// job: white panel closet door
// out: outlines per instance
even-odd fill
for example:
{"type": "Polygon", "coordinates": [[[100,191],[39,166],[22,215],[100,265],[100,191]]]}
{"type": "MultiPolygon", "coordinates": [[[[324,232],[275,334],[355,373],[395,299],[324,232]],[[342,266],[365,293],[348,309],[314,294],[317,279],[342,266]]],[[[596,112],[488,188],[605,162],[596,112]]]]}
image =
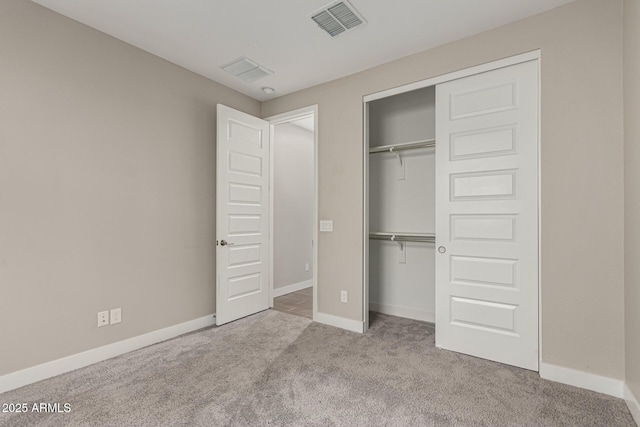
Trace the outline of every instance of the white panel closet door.
{"type": "Polygon", "coordinates": [[[538,371],[538,165],[538,62],[532,61],[440,84],[436,89],[436,247],[436,345],[442,348],[538,371]]]}
{"type": "Polygon", "coordinates": [[[220,325],[269,308],[269,124],[265,121],[222,105],[217,105],[217,221],[216,237],[218,241],[216,263],[217,269],[216,324],[220,325]]]}

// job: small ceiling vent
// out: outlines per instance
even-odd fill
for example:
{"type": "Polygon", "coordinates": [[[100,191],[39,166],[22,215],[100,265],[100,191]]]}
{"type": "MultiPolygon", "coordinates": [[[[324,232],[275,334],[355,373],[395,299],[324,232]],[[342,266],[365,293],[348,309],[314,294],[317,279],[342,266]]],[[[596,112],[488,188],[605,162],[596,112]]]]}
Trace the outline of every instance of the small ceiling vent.
{"type": "Polygon", "coordinates": [[[362,16],[357,12],[353,6],[346,1],[337,1],[330,4],[312,13],[310,17],[319,27],[328,33],[332,38],[345,33],[357,27],[366,22],[362,16]]]}
{"type": "Polygon", "coordinates": [[[243,56],[226,65],[222,66],[223,69],[231,74],[238,77],[246,82],[252,82],[271,74],[274,72],[267,68],[258,64],[245,56],[243,56]]]}

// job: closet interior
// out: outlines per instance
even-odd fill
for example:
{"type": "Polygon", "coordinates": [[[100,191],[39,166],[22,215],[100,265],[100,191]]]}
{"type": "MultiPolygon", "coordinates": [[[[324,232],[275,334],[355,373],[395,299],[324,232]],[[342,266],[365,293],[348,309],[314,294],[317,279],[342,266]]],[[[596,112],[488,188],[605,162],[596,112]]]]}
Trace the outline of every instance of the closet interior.
{"type": "Polygon", "coordinates": [[[367,102],[368,175],[369,291],[369,307],[371,311],[431,322],[435,320],[435,88],[431,86],[367,102]]]}

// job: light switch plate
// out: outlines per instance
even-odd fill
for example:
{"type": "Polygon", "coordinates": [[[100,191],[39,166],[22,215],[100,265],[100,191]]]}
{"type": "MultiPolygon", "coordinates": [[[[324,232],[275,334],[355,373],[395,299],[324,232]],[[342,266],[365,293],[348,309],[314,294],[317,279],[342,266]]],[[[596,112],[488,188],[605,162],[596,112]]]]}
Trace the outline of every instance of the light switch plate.
{"type": "Polygon", "coordinates": [[[333,221],[331,220],[321,220],[320,223],[320,231],[323,232],[332,232],[333,230],[333,221]]]}
{"type": "Polygon", "coordinates": [[[121,322],[122,321],[122,317],[121,308],[118,308],[110,310],[110,323],[112,324],[116,324],[121,322]]]}

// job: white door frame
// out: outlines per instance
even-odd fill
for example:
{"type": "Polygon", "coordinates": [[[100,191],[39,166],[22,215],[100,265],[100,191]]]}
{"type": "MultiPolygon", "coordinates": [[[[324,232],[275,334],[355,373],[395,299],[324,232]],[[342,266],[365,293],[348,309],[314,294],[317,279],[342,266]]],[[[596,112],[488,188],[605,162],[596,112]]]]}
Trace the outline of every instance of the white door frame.
{"type": "MultiPolygon", "coordinates": [[[[363,96],[363,133],[363,222],[363,309],[364,331],[369,328],[369,256],[368,243],[369,224],[368,193],[369,189],[368,176],[369,161],[368,138],[368,103],[372,101],[430,86],[434,86],[441,83],[534,60],[538,61],[539,69],[541,65],[541,50],[536,50],[472,67],[386,90],[363,96]]],[[[537,208],[538,220],[538,310],[538,345],[538,359],[541,364],[542,346],[542,291],[541,287],[542,273],[541,240],[542,233],[541,196],[541,159],[540,155],[541,127],[541,114],[538,120],[537,156],[538,168],[538,204],[537,208]]],[[[539,103],[538,108],[541,113],[541,75],[539,71],[538,76],[539,103]]]]}
{"type": "Polygon", "coordinates": [[[273,213],[274,205],[273,201],[274,197],[273,187],[274,175],[274,140],[275,142],[274,130],[276,125],[287,123],[313,115],[314,119],[314,147],[313,151],[314,163],[314,172],[313,219],[312,252],[313,264],[312,275],[313,297],[313,320],[315,321],[317,317],[317,292],[318,252],[318,140],[318,107],[317,104],[273,116],[263,119],[269,122],[270,126],[270,186],[269,190],[270,204],[270,218],[269,231],[270,251],[271,255],[270,260],[270,307],[273,307],[274,293],[274,248],[273,244],[274,240],[274,217],[273,213]]]}

